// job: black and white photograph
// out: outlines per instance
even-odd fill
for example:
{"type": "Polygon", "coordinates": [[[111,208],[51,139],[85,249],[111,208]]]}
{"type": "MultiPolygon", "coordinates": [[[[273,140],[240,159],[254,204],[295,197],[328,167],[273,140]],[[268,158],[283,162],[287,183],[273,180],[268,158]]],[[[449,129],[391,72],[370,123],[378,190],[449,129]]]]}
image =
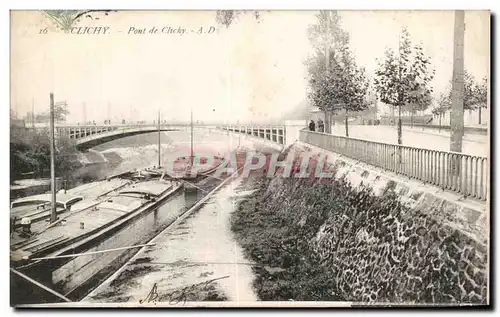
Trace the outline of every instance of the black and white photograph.
{"type": "Polygon", "coordinates": [[[491,104],[491,11],[485,10],[124,10],[118,9],[10,10],[10,158],[9,235],[10,305],[15,308],[136,307],[329,307],[334,308],[463,307],[491,305],[490,143],[491,104]]]}

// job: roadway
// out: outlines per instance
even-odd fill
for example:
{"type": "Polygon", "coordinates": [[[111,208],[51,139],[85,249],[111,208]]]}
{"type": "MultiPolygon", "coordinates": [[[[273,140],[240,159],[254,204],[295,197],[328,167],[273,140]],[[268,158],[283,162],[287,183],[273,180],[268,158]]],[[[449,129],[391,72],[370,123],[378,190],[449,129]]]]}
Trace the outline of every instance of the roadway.
{"type": "MultiPolygon", "coordinates": [[[[450,151],[450,135],[449,131],[439,131],[435,129],[417,128],[403,127],[403,145],[434,150],[446,151],[450,151]]],[[[349,125],[349,137],[378,142],[397,144],[397,127],[380,125],[378,126],[354,125],[349,125]]],[[[488,135],[474,134],[468,133],[464,135],[462,147],[462,153],[477,156],[489,157],[489,148],[488,135]]],[[[332,134],[341,136],[345,136],[345,126],[337,124],[332,127],[332,134]]]]}

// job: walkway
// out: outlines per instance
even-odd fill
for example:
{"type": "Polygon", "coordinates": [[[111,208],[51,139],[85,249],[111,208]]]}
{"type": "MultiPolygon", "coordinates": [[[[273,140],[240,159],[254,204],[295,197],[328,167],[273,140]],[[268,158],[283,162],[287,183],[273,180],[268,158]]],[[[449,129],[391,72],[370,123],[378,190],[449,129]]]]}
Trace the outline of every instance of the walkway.
{"type": "MultiPolygon", "coordinates": [[[[430,129],[415,128],[403,127],[403,145],[433,150],[450,151],[450,145],[449,132],[430,129]]],[[[349,137],[385,143],[397,143],[397,128],[390,126],[377,126],[349,125],[349,137]]],[[[488,135],[472,134],[466,134],[463,139],[462,152],[470,155],[488,157],[489,150],[488,135]]],[[[332,130],[332,134],[341,136],[345,136],[345,126],[336,124],[332,130]]]]}

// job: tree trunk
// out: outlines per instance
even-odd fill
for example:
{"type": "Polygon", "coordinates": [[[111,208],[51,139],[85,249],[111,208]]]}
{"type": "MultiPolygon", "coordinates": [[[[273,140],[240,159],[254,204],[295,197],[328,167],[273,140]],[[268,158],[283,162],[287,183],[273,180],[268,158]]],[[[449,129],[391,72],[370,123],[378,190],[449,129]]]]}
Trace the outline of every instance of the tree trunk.
{"type": "Polygon", "coordinates": [[[439,114],[439,132],[441,132],[441,122],[442,114],[439,114]]]}
{"type": "Polygon", "coordinates": [[[346,108],[345,115],[345,127],[346,137],[349,137],[348,128],[348,111],[346,108]]]}
{"type": "Polygon", "coordinates": [[[398,144],[401,145],[402,145],[402,129],[401,112],[401,105],[399,105],[398,108],[398,122],[397,126],[398,138],[398,144]]]}
{"type": "MultiPolygon", "coordinates": [[[[330,16],[330,12],[325,10],[323,13],[326,19],[325,38],[326,39],[324,45],[325,43],[324,51],[325,49],[325,74],[329,74],[330,64],[330,16]]],[[[324,115],[325,113],[324,127],[323,132],[326,133],[331,134],[331,118],[330,111],[326,109],[325,108],[324,115]]]]}
{"type": "Polygon", "coordinates": [[[482,109],[481,105],[478,110],[479,110],[478,113],[478,118],[479,116],[478,123],[480,126],[481,122],[481,107],[482,109]]]}
{"type": "Polygon", "coordinates": [[[411,128],[413,128],[413,107],[411,111],[410,117],[411,121],[410,119],[411,123],[411,128]]]}
{"type": "Polygon", "coordinates": [[[327,110],[325,110],[324,113],[325,120],[324,121],[324,131],[322,132],[326,133],[331,134],[331,116],[329,111],[327,110]]]}

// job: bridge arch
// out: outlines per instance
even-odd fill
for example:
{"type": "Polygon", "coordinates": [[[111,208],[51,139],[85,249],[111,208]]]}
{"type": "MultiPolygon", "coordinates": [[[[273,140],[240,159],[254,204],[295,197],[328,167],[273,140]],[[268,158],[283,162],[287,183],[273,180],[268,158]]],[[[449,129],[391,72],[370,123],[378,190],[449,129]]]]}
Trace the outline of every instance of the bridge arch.
{"type": "MultiPolygon", "coordinates": [[[[158,125],[151,124],[141,125],[88,125],[84,126],[76,125],[61,125],[56,127],[56,134],[59,136],[64,135],[76,141],[78,150],[85,150],[110,141],[134,135],[150,133],[158,131],[158,125]]],[[[250,136],[265,140],[280,145],[284,145],[292,143],[298,139],[298,131],[305,126],[303,122],[299,122],[271,125],[235,125],[229,124],[207,125],[202,125],[196,124],[195,128],[205,128],[250,136]]],[[[189,129],[191,124],[162,124],[159,131],[176,131],[189,129]]]]}

